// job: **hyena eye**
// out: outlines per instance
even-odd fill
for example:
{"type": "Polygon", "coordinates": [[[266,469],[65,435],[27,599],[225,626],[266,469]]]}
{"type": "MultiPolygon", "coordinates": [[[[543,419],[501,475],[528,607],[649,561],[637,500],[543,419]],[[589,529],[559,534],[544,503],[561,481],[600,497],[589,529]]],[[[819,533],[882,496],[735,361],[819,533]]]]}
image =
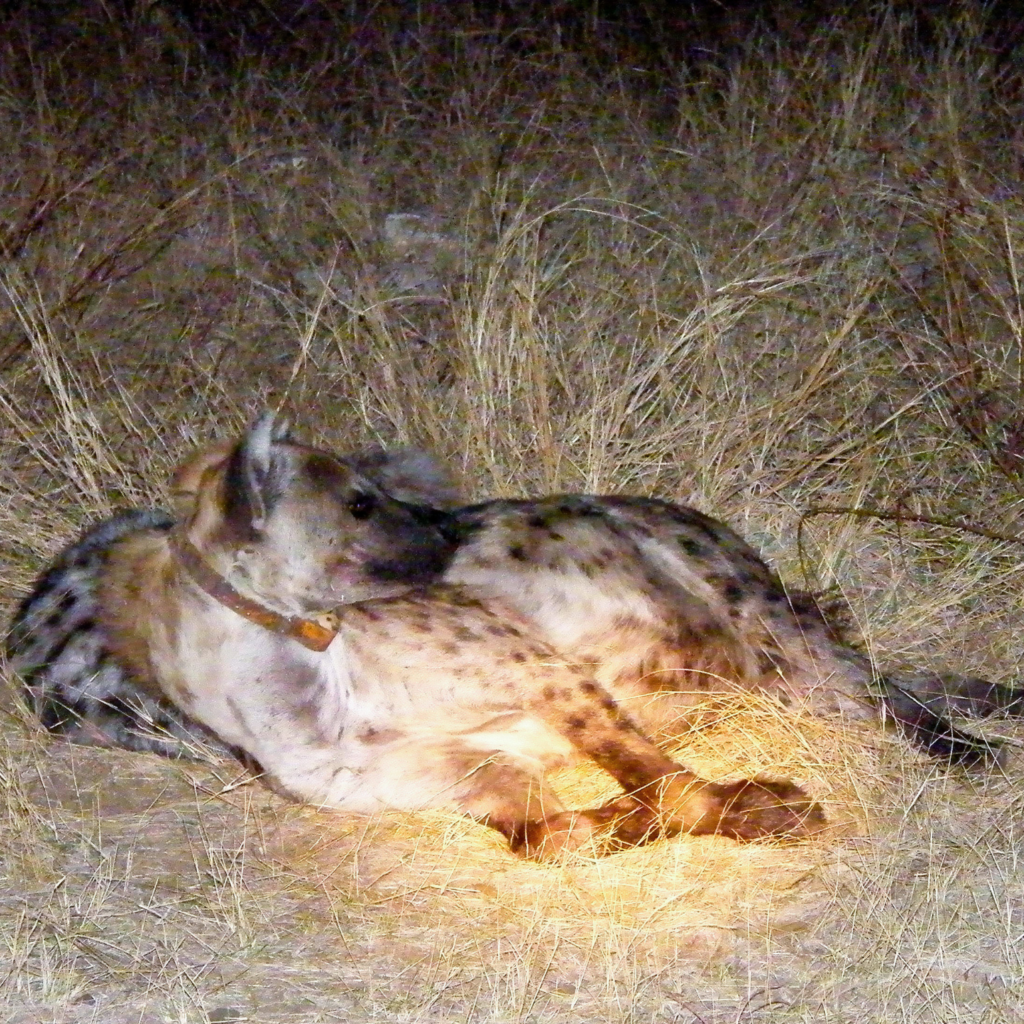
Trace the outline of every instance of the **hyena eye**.
{"type": "Polygon", "coordinates": [[[349,502],[348,507],[350,513],[356,520],[364,520],[370,517],[374,511],[377,505],[376,498],[372,495],[364,493],[360,493],[352,497],[349,502]]]}

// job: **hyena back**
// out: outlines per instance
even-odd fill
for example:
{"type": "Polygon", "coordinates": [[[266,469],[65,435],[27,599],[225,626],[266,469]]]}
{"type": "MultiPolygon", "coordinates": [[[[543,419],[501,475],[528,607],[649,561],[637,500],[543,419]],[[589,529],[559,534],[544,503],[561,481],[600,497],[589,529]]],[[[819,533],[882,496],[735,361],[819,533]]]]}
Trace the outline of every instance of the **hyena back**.
{"type": "Polygon", "coordinates": [[[928,754],[966,766],[991,759],[993,746],[952,726],[946,714],[1020,714],[1024,708],[1024,691],[954,674],[881,672],[845,638],[844,631],[809,594],[790,592],[756,552],[728,526],[693,509],[648,497],[561,495],[538,500],[498,500],[458,509],[453,514],[461,543],[445,578],[487,601],[499,603],[564,656],[591,669],[594,677],[650,731],[676,734],[685,729],[692,707],[714,693],[751,689],[824,714],[839,712],[857,718],[883,716],[928,754]]]}
{"type": "Polygon", "coordinates": [[[109,654],[135,680],[154,685],[180,710],[256,761],[283,791],[314,804],[349,809],[452,807],[502,831],[514,849],[540,858],[591,839],[608,850],[678,833],[716,832],[742,839],[804,837],[823,825],[822,809],[794,784],[762,779],[717,785],[698,778],[664,755],[592,676],[458,586],[443,585],[407,592],[441,578],[453,554],[453,522],[435,511],[397,501],[351,464],[297,444],[265,418],[234,447],[200,453],[178,480],[196,496],[188,520],[169,531],[163,524],[130,532],[107,547],[97,578],[98,627],[109,654]],[[570,813],[545,783],[546,769],[579,753],[591,757],[622,784],[626,795],[602,807],[570,813]],[[337,634],[325,649],[306,646],[290,631],[335,608],[337,634]]]}
{"type": "Polygon", "coordinates": [[[393,453],[363,453],[348,457],[356,464],[367,463],[382,481],[393,477],[418,502],[449,508],[460,546],[444,578],[493,604],[575,663],[589,668],[596,679],[653,735],[679,736],[694,720],[694,709],[712,695],[748,689],[818,713],[884,719],[924,752],[946,762],[967,766],[994,760],[996,747],[953,726],[948,715],[1024,714],[1024,690],[957,673],[881,671],[847,637],[842,617],[805,592],[788,590],[762,557],[727,525],[692,508],[654,498],[567,494],[538,499],[495,500],[458,508],[443,472],[422,453],[399,450],[393,453]]]}

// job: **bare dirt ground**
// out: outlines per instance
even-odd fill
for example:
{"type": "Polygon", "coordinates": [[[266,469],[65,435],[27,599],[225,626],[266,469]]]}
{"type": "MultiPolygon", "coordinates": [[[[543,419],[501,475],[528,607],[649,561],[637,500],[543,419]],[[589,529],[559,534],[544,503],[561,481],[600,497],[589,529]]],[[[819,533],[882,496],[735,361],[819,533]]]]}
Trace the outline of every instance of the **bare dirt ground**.
{"type": "MultiPolygon", "coordinates": [[[[262,23],[245,24],[250,48],[237,60],[226,14],[215,31],[161,2],[132,9],[83,4],[67,20],[24,20],[6,43],[0,110],[7,147],[0,238],[0,576],[8,613],[49,557],[88,523],[125,504],[160,504],[168,471],[194,444],[233,432],[264,405],[283,406],[314,440],[344,451],[372,441],[422,444],[450,462],[470,497],[573,490],[662,494],[727,519],[795,583],[839,592],[878,662],[958,669],[1012,682],[1021,663],[1022,339],[1021,77],[1015,55],[974,10],[927,25],[894,8],[872,18],[717,27],[707,46],[675,48],[681,27],[617,32],[615,18],[490,23],[457,3],[425,11],[412,29],[390,6],[341,15],[328,3],[280,22],[277,58],[257,48],[262,23]]],[[[186,762],[54,743],[28,720],[9,680],[0,721],[0,1017],[19,1024],[422,1022],[1003,1022],[1024,1016],[1022,727],[998,720],[983,729],[1008,740],[1002,766],[970,776],[942,772],[882,728],[811,718],[764,701],[726,702],[677,754],[713,779],[761,773],[796,778],[825,803],[831,831],[810,843],[778,847],[686,838],[599,860],[580,856],[555,867],[517,861],[486,828],[448,815],[345,816],[287,804],[227,760],[186,762]]],[[[578,768],[558,784],[582,804],[610,786],[598,772],[578,768]]]]}

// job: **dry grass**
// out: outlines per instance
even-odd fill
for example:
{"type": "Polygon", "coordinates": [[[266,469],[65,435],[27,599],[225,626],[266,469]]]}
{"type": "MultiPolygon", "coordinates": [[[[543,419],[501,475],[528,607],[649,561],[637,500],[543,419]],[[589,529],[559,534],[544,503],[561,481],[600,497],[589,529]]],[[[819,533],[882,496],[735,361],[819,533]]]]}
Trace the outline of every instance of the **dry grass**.
{"type": "MultiPolygon", "coordinates": [[[[877,657],[1013,679],[1019,659],[1021,459],[1024,453],[1020,74],[968,13],[924,39],[894,14],[761,35],[666,71],[667,34],[631,51],[596,22],[491,32],[446,8],[393,32],[384,6],[356,31],[307,37],[301,74],[252,57],[233,70],[159,2],[118,24],[98,5],[83,34],[11,33],[0,82],[4,160],[0,294],[0,563],[9,609],[47,558],[84,524],[122,504],[159,501],[168,468],[195,442],[236,429],[264,403],[283,403],[319,440],[344,450],[373,440],[424,444],[452,462],[474,496],[585,489],[651,492],[692,503],[738,526],[794,583],[838,587],[877,657]],[[931,518],[983,526],[990,536],[919,521],[931,518]],[[802,514],[844,508],[882,510],[889,518],[843,514],[802,514]]],[[[603,860],[544,867],[516,862],[486,830],[447,816],[391,816],[375,822],[285,805],[223,762],[183,766],[131,754],[62,747],[38,735],[12,702],[1,726],[0,980],[11,1022],[643,1021],[1003,1021],[1021,1016],[1024,871],[1018,753],[987,779],[944,778],[889,735],[784,715],[766,704],[741,703],[682,750],[685,761],[714,777],[761,771],[799,778],[826,802],[834,834],[803,847],[740,847],[722,839],[679,840],[603,860]]],[[[606,783],[583,771],[562,781],[582,801],[606,783]]]]}

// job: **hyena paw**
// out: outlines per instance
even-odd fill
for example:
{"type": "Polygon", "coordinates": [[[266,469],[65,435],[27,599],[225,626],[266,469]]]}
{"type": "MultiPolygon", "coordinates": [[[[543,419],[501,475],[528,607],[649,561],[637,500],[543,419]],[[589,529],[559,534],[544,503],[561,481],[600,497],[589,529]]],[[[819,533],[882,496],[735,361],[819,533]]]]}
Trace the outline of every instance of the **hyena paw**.
{"type": "Polygon", "coordinates": [[[512,851],[535,861],[554,861],[567,852],[580,851],[602,855],[647,844],[660,838],[681,834],[720,834],[744,842],[769,839],[792,841],[808,838],[827,826],[823,810],[800,786],[784,781],[757,779],[725,784],[704,783],[697,789],[700,812],[694,817],[693,790],[689,790],[686,813],[666,815],[663,809],[632,796],[624,796],[600,807],[578,811],[564,811],[520,824],[509,835],[512,851]]]}
{"type": "Polygon", "coordinates": [[[820,832],[827,824],[822,808],[800,787],[788,781],[755,779],[710,786],[713,806],[690,832],[697,834],[718,833],[744,842],[764,839],[801,840],[820,832]]]}
{"type": "Polygon", "coordinates": [[[568,852],[581,850],[601,855],[645,844],[663,835],[656,816],[648,807],[632,797],[625,796],[600,807],[578,811],[565,811],[540,819],[529,821],[511,838],[511,847],[514,852],[533,860],[542,861],[553,860],[568,852]]]}

